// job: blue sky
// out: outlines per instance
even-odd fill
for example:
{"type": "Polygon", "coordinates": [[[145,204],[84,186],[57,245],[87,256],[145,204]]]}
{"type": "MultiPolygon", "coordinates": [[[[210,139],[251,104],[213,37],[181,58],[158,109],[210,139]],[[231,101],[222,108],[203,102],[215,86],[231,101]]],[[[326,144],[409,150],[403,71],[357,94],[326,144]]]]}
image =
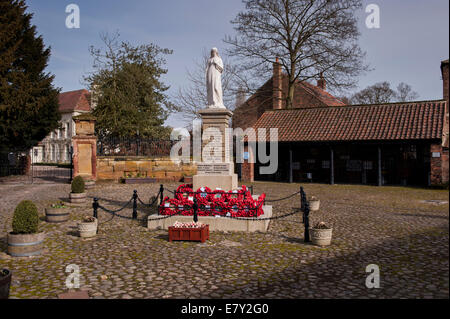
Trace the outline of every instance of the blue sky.
{"type": "MultiPolygon", "coordinates": [[[[121,39],[137,44],[153,42],[159,46],[175,50],[172,55],[167,56],[168,73],[163,79],[165,83],[171,86],[170,94],[187,84],[186,71],[201,55],[203,50],[215,46],[223,50],[225,46],[222,40],[226,34],[233,34],[232,26],[229,22],[243,7],[241,0],[168,0],[164,1],[146,0],[71,0],[28,0],[29,12],[35,13],[32,21],[44,39],[45,44],[51,46],[52,52],[48,70],[55,75],[55,84],[64,91],[83,88],[82,76],[91,70],[92,60],[87,49],[91,44],[100,48],[99,32],[120,30],[121,39]],[[67,15],[64,8],[72,2],[80,7],[81,23],[80,29],[68,29],[64,26],[67,15]]],[[[367,61],[374,70],[359,78],[359,89],[387,79],[395,88],[401,81],[410,84],[419,94],[421,100],[442,98],[442,84],[440,70],[440,61],[449,58],[449,0],[373,0],[363,2],[363,9],[358,13],[361,34],[360,45],[367,53],[367,61]],[[380,7],[380,29],[366,29],[364,8],[372,2],[380,7]]],[[[174,115],[169,118],[166,124],[173,126],[182,125],[179,116],[174,115]]]]}

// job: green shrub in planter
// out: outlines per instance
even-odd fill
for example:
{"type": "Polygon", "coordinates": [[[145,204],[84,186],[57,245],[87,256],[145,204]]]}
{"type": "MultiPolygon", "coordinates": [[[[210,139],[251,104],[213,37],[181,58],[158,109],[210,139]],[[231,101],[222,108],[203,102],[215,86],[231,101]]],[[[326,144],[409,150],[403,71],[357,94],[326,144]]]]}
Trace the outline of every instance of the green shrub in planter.
{"type": "Polygon", "coordinates": [[[37,208],[33,202],[28,200],[24,200],[18,204],[14,212],[12,224],[14,234],[30,234],[37,233],[38,229],[39,217],[37,208]]]}
{"type": "Polygon", "coordinates": [[[72,193],[84,193],[85,191],[85,183],[82,177],[80,176],[76,176],[73,180],[71,186],[72,193]]]}

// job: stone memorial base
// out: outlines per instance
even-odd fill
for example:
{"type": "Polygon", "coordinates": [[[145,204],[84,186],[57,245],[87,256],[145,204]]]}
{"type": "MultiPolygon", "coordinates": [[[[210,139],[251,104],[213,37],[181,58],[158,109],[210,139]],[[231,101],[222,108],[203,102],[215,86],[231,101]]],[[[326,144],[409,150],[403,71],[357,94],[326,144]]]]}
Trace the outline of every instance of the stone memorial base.
{"type": "MultiPolygon", "coordinates": [[[[209,224],[209,231],[232,231],[255,232],[257,231],[262,232],[267,232],[270,220],[253,220],[252,218],[246,219],[234,219],[225,217],[203,216],[198,216],[198,222],[205,224],[209,224]]],[[[155,214],[150,216],[149,215],[147,229],[167,229],[177,221],[185,223],[185,222],[193,222],[193,216],[186,216],[178,215],[169,217],[164,219],[159,219],[164,216],[155,214]]],[[[264,213],[257,218],[268,218],[272,216],[272,206],[264,205],[263,208],[264,213]]]]}
{"type": "Polygon", "coordinates": [[[236,173],[231,175],[193,175],[193,190],[195,191],[201,187],[208,187],[212,190],[219,188],[226,191],[234,190],[238,188],[238,177],[236,173]]]}

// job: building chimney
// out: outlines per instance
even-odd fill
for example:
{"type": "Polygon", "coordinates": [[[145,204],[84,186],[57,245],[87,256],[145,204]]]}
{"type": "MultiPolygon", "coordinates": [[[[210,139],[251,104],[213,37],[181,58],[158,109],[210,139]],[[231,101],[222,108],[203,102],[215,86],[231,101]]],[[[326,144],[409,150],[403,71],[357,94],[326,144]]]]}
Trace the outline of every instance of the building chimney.
{"type": "Polygon", "coordinates": [[[276,61],[273,65],[273,109],[281,109],[282,107],[282,67],[279,61],[278,57],[277,56],[276,61]]]}
{"type": "Polygon", "coordinates": [[[448,59],[446,60],[441,62],[441,70],[443,82],[443,99],[447,100],[447,104],[449,100],[449,61],[448,59]]]}
{"type": "Polygon", "coordinates": [[[323,77],[323,72],[320,73],[320,78],[317,82],[317,87],[318,87],[325,91],[326,89],[326,82],[324,78],[323,77]]]}
{"type": "MultiPolygon", "coordinates": [[[[449,129],[450,125],[449,112],[450,103],[449,102],[449,61],[448,59],[441,62],[441,69],[443,84],[443,99],[447,102],[445,107],[444,116],[443,134],[442,141],[442,146],[449,148],[449,129]]],[[[447,160],[443,162],[443,168],[445,165],[446,169],[444,169],[445,181],[448,181],[448,152],[446,156],[447,160]]]]}

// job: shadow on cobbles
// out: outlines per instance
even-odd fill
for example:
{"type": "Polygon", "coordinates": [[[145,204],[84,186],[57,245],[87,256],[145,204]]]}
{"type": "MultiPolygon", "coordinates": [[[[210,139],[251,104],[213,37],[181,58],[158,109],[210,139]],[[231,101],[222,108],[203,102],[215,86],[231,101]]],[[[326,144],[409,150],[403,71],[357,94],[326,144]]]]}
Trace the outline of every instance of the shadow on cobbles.
{"type": "MultiPolygon", "coordinates": [[[[249,298],[444,298],[449,299],[449,283],[448,262],[449,258],[448,241],[448,227],[442,226],[426,232],[416,233],[403,237],[390,239],[379,244],[345,254],[331,257],[333,245],[326,248],[318,248],[324,253],[318,253],[312,262],[299,263],[285,268],[281,271],[267,273],[263,279],[249,275],[247,279],[249,283],[231,292],[229,285],[220,287],[211,293],[220,294],[222,298],[237,297],[236,293],[242,292],[242,297],[249,298]],[[366,267],[372,263],[380,267],[380,289],[370,289],[366,287],[366,279],[372,272],[366,272],[366,267]]],[[[303,246],[303,240],[283,236],[287,241],[296,242],[303,246]]],[[[203,298],[208,296],[198,296],[203,298]]]]}
{"type": "Polygon", "coordinates": [[[444,219],[449,219],[449,216],[433,215],[415,214],[409,214],[401,213],[403,214],[398,214],[396,215],[411,217],[420,217],[427,218],[444,219]]]}

